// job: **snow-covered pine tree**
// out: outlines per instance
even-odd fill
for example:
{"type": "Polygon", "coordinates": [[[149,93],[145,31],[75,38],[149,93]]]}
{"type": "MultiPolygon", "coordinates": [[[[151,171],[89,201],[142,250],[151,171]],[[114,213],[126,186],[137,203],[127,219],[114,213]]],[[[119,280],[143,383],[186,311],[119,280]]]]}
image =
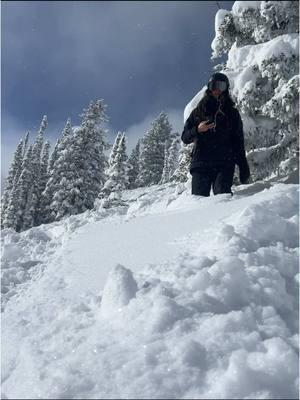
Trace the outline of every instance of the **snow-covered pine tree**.
{"type": "Polygon", "coordinates": [[[170,175],[169,162],[169,141],[167,141],[165,142],[164,155],[164,163],[163,170],[161,178],[159,182],[159,184],[163,184],[167,182],[169,182],[170,175]]]}
{"type": "Polygon", "coordinates": [[[10,193],[7,201],[7,205],[5,211],[2,216],[2,221],[1,228],[11,228],[17,231],[18,233],[20,230],[20,226],[19,222],[20,218],[19,199],[20,193],[20,187],[19,185],[15,185],[12,189],[10,193]]]}
{"type": "Polygon", "coordinates": [[[168,166],[169,174],[167,182],[168,182],[172,181],[172,177],[179,165],[179,154],[180,138],[178,134],[176,134],[176,135],[172,141],[168,151],[168,166]]]}
{"type": "MultiPolygon", "coordinates": [[[[18,180],[18,184],[14,186],[13,190],[10,195],[9,200],[8,206],[5,213],[5,217],[3,222],[3,226],[7,228],[9,227],[14,229],[18,232],[23,230],[25,209],[30,207],[31,205],[27,206],[28,200],[29,191],[32,190],[34,177],[32,171],[32,161],[33,147],[34,146],[30,145],[26,153],[22,163],[21,172],[20,176],[18,180]]],[[[27,222],[25,225],[27,226],[27,222]]]]}
{"type": "Polygon", "coordinates": [[[299,1],[256,1],[250,2],[236,1],[233,5],[232,10],[219,10],[216,15],[216,35],[212,43],[212,59],[219,57],[224,53],[228,53],[228,59],[222,71],[229,77],[233,100],[242,114],[247,154],[253,180],[261,179],[290,173],[298,168],[299,144],[298,132],[299,120],[299,1]]]}
{"type": "Polygon", "coordinates": [[[122,136],[122,132],[120,131],[118,131],[118,132],[115,139],[114,143],[111,149],[108,161],[108,170],[115,162],[115,160],[119,145],[122,136]]]}
{"type": "Polygon", "coordinates": [[[44,208],[43,217],[43,222],[45,223],[50,222],[55,220],[56,214],[55,207],[50,207],[54,197],[54,194],[60,189],[62,189],[61,185],[61,181],[64,177],[72,175],[72,171],[70,171],[70,163],[71,153],[66,150],[71,145],[73,132],[70,118],[68,118],[65,126],[62,132],[62,135],[57,140],[49,162],[48,173],[48,179],[44,190],[42,194],[43,210],[44,208]]]}
{"type": "Polygon", "coordinates": [[[122,203],[121,198],[121,192],[129,187],[128,164],[128,157],[126,151],[126,137],[124,132],[118,139],[118,144],[114,151],[114,159],[110,158],[110,165],[107,170],[107,174],[108,178],[105,183],[100,192],[98,198],[103,199],[101,206],[107,207],[113,205],[117,205],[122,203]]]}
{"type": "Polygon", "coordinates": [[[46,141],[43,148],[41,160],[41,169],[40,182],[41,190],[42,192],[45,188],[48,178],[48,172],[49,158],[50,146],[50,142],[48,141],[46,141]]]}
{"type": "Polygon", "coordinates": [[[42,223],[46,220],[47,214],[45,199],[43,195],[43,193],[46,187],[49,177],[49,160],[50,142],[46,141],[44,145],[41,157],[40,175],[39,184],[40,188],[39,189],[40,197],[39,195],[39,200],[37,206],[37,218],[36,225],[40,225],[42,223]]]}
{"type": "Polygon", "coordinates": [[[41,162],[42,152],[44,144],[44,135],[48,124],[46,115],[44,115],[41,122],[40,127],[33,146],[32,152],[32,156],[31,165],[33,177],[32,183],[32,187],[30,193],[30,206],[28,206],[26,211],[27,215],[26,220],[28,223],[26,225],[26,229],[30,227],[28,221],[32,221],[32,226],[39,224],[39,203],[41,196],[41,185],[40,181],[41,177],[41,162]],[[33,215],[29,215],[30,212],[33,215]]]}
{"type": "Polygon", "coordinates": [[[115,163],[118,150],[118,147],[122,136],[122,132],[118,131],[111,149],[110,152],[108,160],[107,166],[104,172],[105,174],[105,182],[100,191],[98,194],[97,198],[100,199],[105,197],[109,195],[110,191],[110,189],[105,184],[107,182],[109,182],[112,168],[115,163]]]}
{"type": "Polygon", "coordinates": [[[120,160],[120,166],[122,177],[123,177],[121,185],[121,190],[124,190],[129,188],[129,167],[128,163],[127,146],[127,138],[125,132],[123,132],[123,134],[120,140],[118,148],[118,154],[120,154],[119,158],[120,160]]]}
{"type": "Polygon", "coordinates": [[[36,225],[37,207],[37,203],[34,186],[32,186],[28,188],[27,192],[27,202],[25,208],[22,212],[22,226],[21,230],[23,231],[28,229],[36,225]]]}
{"type": "Polygon", "coordinates": [[[6,217],[6,212],[10,202],[11,202],[11,196],[18,181],[21,173],[23,156],[23,152],[24,142],[22,138],[18,144],[15,152],[13,156],[13,159],[8,172],[8,175],[5,182],[5,186],[2,197],[1,202],[1,227],[10,227],[8,222],[12,219],[6,217]]]}
{"type": "Polygon", "coordinates": [[[185,183],[189,178],[190,174],[189,170],[191,161],[191,155],[193,147],[193,143],[188,145],[187,145],[182,142],[180,144],[179,154],[179,158],[178,167],[177,167],[172,175],[170,180],[172,181],[185,183]]]}
{"type": "Polygon", "coordinates": [[[54,147],[54,148],[50,156],[49,161],[48,167],[48,171],[49,177],[51,174],[52,169],[53,171],[54,164],[58,157],[58,148],[61,138],[59,137],[56,141],[54,147]]]}
{"type": "Polygon", "coordinates": [[[105,113],[106,106],[101,99],[95,102],[91,101],[88,107],[80,116],[82,120],[80,127],[75,131],[70,144],[63,153],[62,156],[68,165],[67,173],[60,182],[60,187],[54,195],[50,208],[55,215],[55,219],[59,219],[68,215],[77,214],[93,208],[94,201],[105,181],[105,170],[107,166],[107,158],[104,153],[110,146],[105,139],[105,131],[100,125],[108,119],[105,113]]]}
{"type": "Polygon", "coordinates": [[[129,177],[129,189],[133,189],[137,188],[137,178],[139,171],[139,165],[140,151],[141,141],[142,140],[138,139],[136,146],[133,148],[128,161],[129,169],[128,175],[129,177]]]}
{"type": "Polygon", "coordinates": [[[23,152],[22,156],[24,157],[26,153],[28,148],[29,138],[29,132],[27,132],[27,134],[25,136],[24,141],[23,152]]]}
{"type": "Polygon", "coordinates": [[[165,143],[167,140],[171,142],[171,132],[172,128],[168,120],[168,116],[165,112],[161,112],[159,116],[155,121],[151,123],[152,126],[143,138],[140,156],[140,165],[139,174],[137,180],[138,186],[148,186],[159,183],[162,175],[164,164],[165,143]]]}
{"type": "Polygon", "coordinates": [[[73,185],[72,183],[75,178],[73,174],[70,169],[68,174],[60,179],[59,185],[59,189],[55,192],[50,205],[50,212],[49,216],[50,220],[59,220],[64,217],[69,216],[75,214],[78,208],[74,208],[72,201],[75,197],[77,202],[76,207],[78,203],[78,195],[80,195],[80,190],[73,185]]]}
{"type": "Polygon", "coordinates": [[[73,132],[72,131],[71,118],[68,118],[65,126],[62,132],[62,134],[57,140],[54,147],[53,152],[52,152],[50,157],[48,171],[49,175],[51,175],[51,172],[54,166],[55,161],[57,160],[60,152],[61,151],[65,148],[66,142],[64,141],[65,137],[69,137],[73,132]],[[64,143],[61,147],[61,142],[65,142],[64,143]]]}

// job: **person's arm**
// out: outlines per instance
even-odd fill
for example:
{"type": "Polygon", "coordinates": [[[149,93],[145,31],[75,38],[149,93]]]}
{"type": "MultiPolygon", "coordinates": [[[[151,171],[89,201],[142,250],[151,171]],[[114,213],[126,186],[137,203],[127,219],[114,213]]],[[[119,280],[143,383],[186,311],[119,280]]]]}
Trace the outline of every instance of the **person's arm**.
{"type": "Polygon", "coordinates": [[[195,138],[199,136],[198,132],[197,131],[197,127],[195,115],[195,108],[191,113],[187,120],[186,120],[183,131],[181,136],[181,140],[182,140],[184,144],[189,144],[193,142],[194,142],[195,138]]]}
{"type": "Polygon", "coordinates": [[[182,140],[184,144],[189,144],[196,141],[203,143],[206,141],[206,134],[207,130],[213,127],[214,123],[208,124],[209,120],[203,121],[201,119],[201,113],[199,117],[200,110],[196,107],[191,113],[184,125],[183,131],[181,136],[181,140],[182,140]]]}
{"type": "Polygon", "coordinates": [[[237,126],[234,132],[233,143],[234,150],[236,163],[238,165],[240,174],[240,179],[241,183],[247,183],[250,177],[250,171],[245,151],[244,140],[243,123],[240,114],[238,110],[236,110],[237,112],[236,119],[237,117],[237,126]]]}
{"type": "Polygon", "coordinates": [[[213,126],[213,123],[209,125],[207,125],[208,121],[201,121],[201,117],[199,115],[200,110],[196,107],[191,113],[184,125],[183,131],[181,136],[181,140],[182,140],[184,144],[189,144],[196,141],[205,142],[207,138],[205,138],[207,130],[213,126]]]}

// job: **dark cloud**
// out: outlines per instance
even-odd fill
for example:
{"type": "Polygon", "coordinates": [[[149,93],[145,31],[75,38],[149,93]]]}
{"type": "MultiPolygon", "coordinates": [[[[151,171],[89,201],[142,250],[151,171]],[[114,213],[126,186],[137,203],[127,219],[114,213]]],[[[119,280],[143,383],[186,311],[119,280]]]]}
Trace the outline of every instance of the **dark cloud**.
{"type": "MultiPolygon", "coordinates": [[[[103,98],[108,106],[109,123],[114,135],[117,130],[130,131],[132,126],[142,126],[143,122],[162,111],[172,110],[172,115],[183,113],[184,106],[206,82],[212,70],[211,53],[211,43],[214,36],[214,17],[218,7],[216,1],[166,1],[162,2],[114,1],[29,1],[13,2],[3,1],[2,5],[2,112],[5,122],[14,120],[14,125],[18,126],[17,135],[20,127],[24,127],[24,134],[38,126],[43,115],[47,115],[53,126],[61,126],[69,115],[75,125],[79,123],[79,115],[92,99],[103,98]]],[[[6,131],[12,132],[11,127],[3,125],[2,143],[18,142],[20,136],[8,139],[6,131]]],[[[231,9],[233,1],[221,1],[221,7],[231,9]]],[[[175,129],[179,129],[178,124],[181,117],[174,118],[175,129]]],[[[50,132],[52,139],[56,133],[50,132]]]]}

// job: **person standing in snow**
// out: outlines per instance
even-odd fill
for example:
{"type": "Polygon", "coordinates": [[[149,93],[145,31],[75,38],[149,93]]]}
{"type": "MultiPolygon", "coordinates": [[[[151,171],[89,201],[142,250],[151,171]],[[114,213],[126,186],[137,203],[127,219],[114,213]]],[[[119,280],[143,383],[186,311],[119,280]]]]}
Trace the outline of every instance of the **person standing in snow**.
{"type": "Polygon", "coordinates": [[[214,73],[209,80],[205,94],[196,107],[191,113],[185,123],[181,138],[184,144],[189,144],[194,142],[190,167],[190,172],[192,176],[192,195],[210,196],[211,185],[212,186],[214,195],[224,193],[232,193],[231,189],[234,174],[235,164],[239,166],[239,172],[240,182],[244,184],[249,182],[250,176],[250,171],[245,152],[244,143],[243,123],[239,112],[229,94],[229,81],[227,76],[222,73],[214,73]]]}

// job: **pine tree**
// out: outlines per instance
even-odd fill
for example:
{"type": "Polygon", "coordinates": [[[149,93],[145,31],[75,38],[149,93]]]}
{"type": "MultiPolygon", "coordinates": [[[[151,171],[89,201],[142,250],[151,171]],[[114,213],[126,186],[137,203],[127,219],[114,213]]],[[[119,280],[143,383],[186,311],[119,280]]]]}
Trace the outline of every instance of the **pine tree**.
{"type": "Polygon", "coordinates": [[[159,183],[162,184],[168,182],[169,182],[170,175],[169,162],[169,145],[168,141],[165,142],[164,157],[164,165],[161,179],[159,183]]]}
{"type": "Polygon", "coordinates": [[[29,137],[29,132],[27,132],[27,134],[25,136],[23,149],[23,153],[22,156],[25,157],[28,147],[29,137]]]}
{"type": "Polygon", "coordinates": [[[61,140],[61,138],[58,138],[55,143],[54,148],[50,156],[48,168],[48,173],[50,177],[51,174],[52,169],[53,171],[54,164],[58,157],[58,147],[61,140]]]}
{"type": "Polygon", "coordinates": [[[61,142],[63,142],[66,136],[67,137],[68,137],[72,135],[73,131],[72,132],[71,118],[68,118],[65,126],[62,132],[62,136],[58,138],[56,142],[52,153],[50,157],[49,164],[48,173],[51,174],[51,172],[54,166],[55,161],[58,159],[60,151],[63,151],[67,142],[66,143],[65,141],[63,146],[61,146],[61,142]]]}
{"type": "Polygon", "coordinates": [[[124,132],[120,140],[118,148],[118,151],[120,163],[120,173],[122,177],[120,185],[121,185],[121,189],[119,190],[124,190],[129,188],[129,170],[127,150],[127,138],[124,132]]]}
{"type": "Polygon", "coordinates": [[[74,132],[71,143],[59,158],[58,163],[65,162],[67,170],[65,175],[61,177],[59,188],[54,195],[50,208],[56,219],[60,219],[64,216],[80,213],[93,208],[94,202],[105,180],[105,176],[104,172],[107,166],[107,160],[104,153],[110,146],[106,141],[104,136],[105,132],[101,126],[102,123],[107,120],[105,112],[106,105],[103,104],[103,100],[98,100],[95,102],[91,101],[88,108],[81,114],[82,120],[80,128],[74,132]]]}
{"type": "Polygon", "coordinates": [[[260,1],[258,2],[235,2],[231,11],[219,10],[216,16],[216,35],[212,44],[213,53],[212,59],[219,57],[224,53],[228,53],[228,59],[222,71],[229,77],[233,98],[242,114],[244,126],[245,142],[252,178],[256,180],[290,173],[298,168],[299,144],[298,130],[299,122],[299,52],[298,47],[299,25],[299,1],[260,1]]]}
{"type": "Polygon", "coordinates": [[[137,179],[139,172],[139,165],[140,151],[141,141],[139,138],[136,145],[133,149],[130,155],[128,162],[129,169],[128,173],[129,179],[129,189],[133,189],[137,188],[137,179]]]}
{"type": "Polygon", "coordinates": [[[142,145],[143,144],[140,157],[140,168],[137,180],[139,186],[147,186],[159,183],[162,175],[164,164],[165,142],[171,140],[171,126],[168,120],[168,117],[166,113],[162,112],[156,120],[151,124],[152,126],[143,139],[142,145]]]}
{"type": "Polygon", "coordinates": [[[3,223],[3,227],[10,227],[14,229],[18,232],[23,230],[24,222],[24,218],[25,210],[29,208],[28,199],[29,195],[29,191],[32,191],[33,187],[33,181],[34,177],[32,171],[32,161],[33,147],[34,146],[30,145],[26,153],[22,163],[21,172],[18,182],[18,184],[14,186],[13,190],[10,195],[7,209],[5,213],[5,217],[3,223]]]}
{"type": "Polygon", "coordinates": [[[214,59],[229,52],[235,42],[238,48],[248,45],[263,43],[283,34],[299,33],[299,5],[297,1],[258,1],[254,3],[238,2],[234,3],[231,11],[220,9],[216,15],[216,30],[212,45],[213,52],[212,59],[214,59]]]}
{"type": "MultiPolygon", "coordinates": [[[[3,226],[4,220],[6,220],[5,227],[10,227],[6,216],[6,212],[10,202],[11,202],[11,196],[13,192],[15,187],[18,183],[21,172],[22,167],[23,151],[24,142],[22,138],[19,143],[13,156],[13,159],[6,179],[5,186],[3,194],[1,201],[1,226],[3,226]]],[[[11,218],[9,216],[9,221],[11,218]]]]}
{"type": "Polygon", "coordinates": [[[70,170],[70,159],[72,155],[67,149],[71,146],[72,142],[72,138],[73,132],[70,118],[69,117],[60,137],[57,140],[53,151],[50,158],[48,169],[48,179],[44,190],[42,193],[42,199],[44,212],[43,213],[43,223],[54,221],[56,216],[56,212],[51,208],[51,204],[54,198],[54,194],[60,189],[62,189],[61,184],[62,177],[66,177],[73,173],[70,170]]]}
{"type": "Polygon", "coordinates": [[[34,146],[30,145],[25,156],[24,161],[22,167],[22,171],[19,182],[19,192],[16,197],[17,201],[18,213],[19,217],[17,223],[17,230],[24,230],[33,226],[34,222],[35,200],[33,196],[34,187],[33,183],[36,178],[36,175],[34,170],[33,155],[34,146]],[[29,210],[32,210],[33,210],[29,216],[29,210]]]}
{"type": "Polygon", "coordinates": [[[41,162],[42,152],[44,144],[44,134],[48,124],[46,115],[44,115],[37,135],[33,146],[32,153],[32,162],[31,160],[33,178],[31,194],[30,207],[27,207],[27,214],[26,221],[32,221],[32,226],[39,224],[39,204],[41,196],[41,185],[40,181],[41,177],[41,162]],[[32,213],[31,217],[28,213],[32,213]]]}
{"type": "Polygon", "coordinates": [[[114,143],[112,146],[109,156],[108,160],[107,167],[104,172],[105,174],[105,182],[100,191],[98,194],[97,198],[101,199],[109,195],[109,194],[111,190],[109,189],[110,185],[108,183],[110,179],[111,173],[111,172],[116,161],[116,157],[118,150],[119,144],[122,137],[122,132],[118,131],[117,135],[116,135],[114,143]]]}
{"type": "Polygon", "coordinates": [[[44,145],[42,153],[40,170],[39,189],[40,197],[39,195],[39,200],[37,206],[37,216],[38,220],[36,222],[37,226],[38,225],[44,222],[47,218],[47,214],[45,198],[43,195],[43,193],[46,187],[49,177],[49,153],[50,145],[49,141],[46,141],[44,145]]]}
{"type": "Polygon", "coordinates": [[[169,151],[169,156],[168,160],[169,166],[169,181],[171,181],[174,173],[178,166],[179,162],[179,154],[180,138],[178,134],[176,134],[176,135],[172,141],[171,144],[169,151]]]}
{"type": "Polygon", "coordinates": [[[111,150],[108,161],[108,170],[115,162],[115,160],[118,149],[119,144],[122,136],[122,132],[118,131],[118,132],[111,150]]]}
{"type": "MultiPolygon", "coordinates": [[[[50,218],[53,220],[59,220],[66,216],[71,216],[69,215],[75,214],[78,209],[76,208],[74,211],[74,204],[72,203],[72,199],[79,195],[80,195],[80,191],[72,184],[73,177],[71,173],[62,177],[60,181],[59,189],[54,194],[50,207],[50,218]]],[[[79,203],[77,197],[77,204],[79,203]]]]}
{"type": "Polygon", "coordinates": [[[102,204],[108,205],[106,198],[112,199],[114,201],[109,201],[109,205],[113,205],[120,204],[121,192],[129,187],[129,178],[128,174],[129,170],[128,163],[128,157],[126,153],[126,137],[124,132],[120,137],[118,141],[118,145],[114,152],[114,160],[110,159],[111,162],[109,167],[107,170],[107,174],[108,178],[100,192],[98,197],[106,200],[102,204]]]}
{"type": "Polygon", "coordinates": [[[45,188],[48,178],[48,170],[49,160],[50,142],[48,141],[46,141],[44,145],[42,154],[41,163],[40,187],[40,191],[43,191],[45,188]]]}
{"type": "Polygon", "coordinates": [[[19,185],[15,185],[9,195],[7,202],[7,206],[4,214],[3,215],[2,228],[11,228],[19,232],[20,228],[19,219],[20,221],[20,212],[19,203],[20,191],[20,187],[19,185]]]}
{"type": "Polygon", "coordinates": [[[179,137],[176,135],[172,141],[170,147],[167,141],[166,143],[165,150],[165,156],[164,167],[162,176],[160,184],[161,183],[163,183],[170,182],[173,175],[178,165],[178,159],[179,155],[178,146],[180,142],[179,141],[179,137]]]}
{"type": "Polygon", "coordinates": [[[190,175],[189,169],[190,167],[191,159],[191,155],[193,147],[193,144],[189,145],[187,145],[181,142],[180,146],[179,155],[179,164],[178,166],[175,170],[171,178],[171,181],[179,182],[183,182],[183,183],[187,181],[190,175]]]}
{"type": "Polygon", "coordinates": [[[26,204],[24,210],[22,210],[22,226],[21,230],[23,231],[28,229],[36,225],[37,204],[37,200],[36,195],[34,192],[36,187],[32,186],[27,189],[27,199],[26,204]]]}

